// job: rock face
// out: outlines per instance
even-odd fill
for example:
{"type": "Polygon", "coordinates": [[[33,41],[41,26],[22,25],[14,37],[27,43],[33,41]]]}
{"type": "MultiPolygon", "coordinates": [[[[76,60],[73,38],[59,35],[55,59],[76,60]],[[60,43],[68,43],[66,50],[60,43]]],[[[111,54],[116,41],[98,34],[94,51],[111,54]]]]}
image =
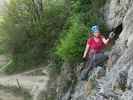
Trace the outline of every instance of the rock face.
{"type": "Polygon", "coordinates": [[[133,0],[110,0],[105,7],[105,17],[107,24],[110,29],[118,27],[120,25],[122,25],[122,30],[120,34],[118,39],[116,41],[115,46],[114,44],[112,51],[109,53],[112,55],[113,65],[110,71],[111,72],[106,72],[106,74],[104,77],[95,80],[95,87],[92,87],[91,89],[92,93],[88,95],[86,95],[86,91],[88,92],[90,90],[86,90],[86,85],[91,85],[86,83],[88,82],[83,82],[79,81],[76,86],[75,88],[75,92],[72,94],[71,95],[71,100],[133,100],[133,4],[133,0]]]}

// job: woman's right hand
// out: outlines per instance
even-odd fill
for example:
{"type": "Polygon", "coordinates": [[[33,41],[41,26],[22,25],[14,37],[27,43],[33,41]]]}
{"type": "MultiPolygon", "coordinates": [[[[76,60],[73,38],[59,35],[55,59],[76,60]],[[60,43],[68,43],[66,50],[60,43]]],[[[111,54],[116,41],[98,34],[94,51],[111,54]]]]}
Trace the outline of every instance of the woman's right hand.
{"type": "Polygon", "coordinates": [[[86,60],[86,55],[83,55],[82,59],[83,57],[83,60],[86,60]]]}
{"type": "Polygon", "coordinates": [[[83,59],[86,58],[86,55],[83,55],[83,59]]]}

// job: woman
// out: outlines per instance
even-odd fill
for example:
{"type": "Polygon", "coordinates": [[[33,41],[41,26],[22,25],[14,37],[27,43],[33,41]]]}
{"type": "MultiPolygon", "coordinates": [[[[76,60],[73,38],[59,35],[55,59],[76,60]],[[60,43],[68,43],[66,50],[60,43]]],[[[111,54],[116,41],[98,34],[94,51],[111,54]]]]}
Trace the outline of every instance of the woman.
{"type": "Polygon", "coordinates": [[[94,25],[96,26],[92,26],[91,30],[94,36],[88,39],[87,42],[85,50],[83,56],[83,58],[87,58],[87,62],[86,65],[87,69],[85,69],[85,73],[80,77],[84,79],[86,77],[85,74],[86,76],[91,68],[92,70],[92,68],[97,66],[97,65],[102,63],[108,59],[108,56],[104,54],[103,50],[104,50],[105,47],[109,42],[112,37],[111,34],[108,39],[105,39],[105,37],[101,35],[98,25],[94,25]]]}

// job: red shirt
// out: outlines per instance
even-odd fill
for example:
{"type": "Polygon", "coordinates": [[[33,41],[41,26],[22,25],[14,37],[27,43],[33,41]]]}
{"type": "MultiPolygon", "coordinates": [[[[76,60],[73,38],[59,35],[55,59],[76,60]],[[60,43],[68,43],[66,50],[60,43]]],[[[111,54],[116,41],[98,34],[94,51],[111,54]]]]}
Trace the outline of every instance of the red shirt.
{"type": "Polygon", "coordinates": [[[101,36],[99,37],[97,37],[97,41],[93,38],[95,37],[90,38],[87,40],[87,44],[89,44],[89,45],[90,50],[89,48],[90,51],[88,52],[93,53],[98,53],[102,52],[103,48],[104,50],[105,45],[103,41],[101,36]]]}

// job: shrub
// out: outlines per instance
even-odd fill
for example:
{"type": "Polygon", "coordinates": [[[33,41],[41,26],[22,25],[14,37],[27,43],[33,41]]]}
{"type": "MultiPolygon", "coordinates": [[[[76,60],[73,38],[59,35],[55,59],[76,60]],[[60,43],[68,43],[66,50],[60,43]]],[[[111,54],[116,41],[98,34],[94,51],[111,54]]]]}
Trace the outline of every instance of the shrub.
{"type": "Polygon", "coordinates": [[[87,33],[87,28],[82,24],[80,22],[78,17],[73,17],[71,20],[72,25],[70,26],[69,30],[67,30],[65,34],[67,34],[62,38],[60,39],[60,43],[57,47],[56,55],[57,53],[64,61],[72,63],[71,62],[73,62],[73,63],[79,61],[81,58],[83,51],[85,43],[86,38],[87,36],[86,31],[87,33]]]}
{"type": "Polygon", "coordinates": [[[51,51],[55,45],[59,35],[63,28],[68,16],[69,16],[68,10],[66,8],[65,2],[62,2],[58,1],[56,5],[54,1],[50,1],[48,5],[44,5],[43,2],[39,3],[39,6],[33,2],[35,0],[12,0],[8,6],[7,14],[4,16],[4,20],[2,23],[1,28],[3,33],[6,34],[5,36],[7,40],[5,41],[6,43],[6,47],[8,51],[11,56],[12,61],[13,59],[12,69],[22,71],[23,69],[25,70],[30,68],[30,66],[34,66],[47,61],[46,59],[50,58],[51,51]]]}

